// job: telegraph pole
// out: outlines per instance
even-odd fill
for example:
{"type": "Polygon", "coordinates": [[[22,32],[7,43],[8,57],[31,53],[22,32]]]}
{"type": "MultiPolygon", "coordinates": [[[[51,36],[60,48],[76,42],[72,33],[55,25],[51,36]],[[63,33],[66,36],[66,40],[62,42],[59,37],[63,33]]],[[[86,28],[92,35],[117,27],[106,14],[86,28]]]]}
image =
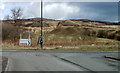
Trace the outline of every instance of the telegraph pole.
{"type": "Polygon", "coordinates": [[[42,0],[41,1],[41,37],[42,35],[42,29],[43,25],[42,20],[43,22],[42,15],[43,13],[42,12],[43,8],[42,10],[42,0]]]}
{"type": "Polygon", "coordinates": [[[43,36],[42,32],[43,28],[43,15],[42,17],[43,13],[43,5],[42,0],[41,1],[41,50],[43,47],[43,36]]]}
{"type": "Polygon", "coordinates": [[[37,43],[39,48],[43,49],[43,32],[42,34],[43,30],[42,32],[43,28],[43,15],[42,17],[43,13],[43,7],[42,0],[41,1],[41,15],[40,26],[41,30],[39,31],[41,32],[38,38],[38,42],[37,43]]]}

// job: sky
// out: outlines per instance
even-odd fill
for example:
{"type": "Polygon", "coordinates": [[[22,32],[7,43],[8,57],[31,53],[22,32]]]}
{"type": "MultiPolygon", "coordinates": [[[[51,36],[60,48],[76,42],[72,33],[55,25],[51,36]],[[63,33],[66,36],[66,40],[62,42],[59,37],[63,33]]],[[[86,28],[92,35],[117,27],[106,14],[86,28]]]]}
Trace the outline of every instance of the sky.
{"type": "MultiPolygon", "coordinates": [[[[44,2],[43,5],[43,16],[44,18],[60,20],[69,19],[87,19],[91,20],[104,21],[117,22],[118,20],[118,2],[44,2]]],[[[0,4],[0,9],[1,13],[0,14],[0,19],[5,19],[3,18],[7,15],[10,15],[11,13],[11,9],[20,7],[21,8],[23,9],[23,17],[25,18],[29,18],[40,17],[41,13],[41,9],[40,5],[41,6],[39,2],[7,2],[0,4]]]]}

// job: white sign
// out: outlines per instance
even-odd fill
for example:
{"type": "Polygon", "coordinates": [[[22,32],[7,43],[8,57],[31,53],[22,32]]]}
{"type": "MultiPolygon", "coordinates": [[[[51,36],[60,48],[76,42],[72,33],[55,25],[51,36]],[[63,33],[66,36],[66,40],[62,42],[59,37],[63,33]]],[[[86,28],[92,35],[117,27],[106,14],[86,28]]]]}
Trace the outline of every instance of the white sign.
{"type": "Polygon", "coordinates": [[[19,41],[19,45],[22,46],[31,46],[31,39],[20,39],[19,41]]]}

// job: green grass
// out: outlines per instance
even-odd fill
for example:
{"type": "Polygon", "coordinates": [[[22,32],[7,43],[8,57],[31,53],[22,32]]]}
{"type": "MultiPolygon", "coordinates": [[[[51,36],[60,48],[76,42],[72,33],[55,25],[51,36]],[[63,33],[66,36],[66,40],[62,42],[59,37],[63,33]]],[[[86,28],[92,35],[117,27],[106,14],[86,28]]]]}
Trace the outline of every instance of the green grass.
{"type": "Polygon", "coordinates": [[[9,49],[36,49],[37,47],[32,48],[34,47],[26,47],[28,46],[25,47],[19,46],[12,44],[2,44],[2,50],[9,49]]]}
{"type": "MultiPolygon", "coordinates": [[[[65,51],[70,51],[68,50],[73,51],[118,51],[119,49],[118,48],[118,44],[114,45],[82,45],[76,46],[72,47],[74,46],[64,47],[54,47],[50,49],[46,49],[48,50],[52,50],[65,51]]],[[[15,46],[12,44],[2,44],[2,50],[35,50],[38,48],[36,47],[25,47],[15,46]]],[[[44,47],[45,47],[45,46],[44,45],[44,47]]]]}
{"type": "Polygon", "coordinates": [[[84,51],[118,51],[119,49],[118,50],[118,45],[79,45],[81,46],[70,47],[56,48],[57,50],[61,50],[59,49],[64,50],[72,50],[75,51],[73,50],[84,51]]]}

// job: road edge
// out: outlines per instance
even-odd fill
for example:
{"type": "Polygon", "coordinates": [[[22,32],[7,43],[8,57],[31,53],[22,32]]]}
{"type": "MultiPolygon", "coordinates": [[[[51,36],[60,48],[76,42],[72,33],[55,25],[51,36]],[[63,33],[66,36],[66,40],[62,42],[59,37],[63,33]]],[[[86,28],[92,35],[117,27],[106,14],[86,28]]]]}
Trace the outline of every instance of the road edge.
{"type": "Polygon", "coordinates": [[[4,72],[2,73],[7,73],[8,71],[12,71],[13,66],[12,59],[10,58],[8,58],[7,64],[4,72]]]}

